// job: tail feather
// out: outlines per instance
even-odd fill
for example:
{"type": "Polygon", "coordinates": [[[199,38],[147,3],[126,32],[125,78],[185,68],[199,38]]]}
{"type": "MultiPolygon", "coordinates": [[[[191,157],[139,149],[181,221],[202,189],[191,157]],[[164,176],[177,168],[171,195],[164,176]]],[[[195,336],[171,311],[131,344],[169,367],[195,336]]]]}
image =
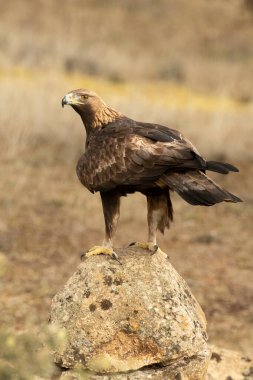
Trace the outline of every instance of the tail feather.
{"type": "Polygon", "coordinates": [[[192,205],[198,205],[211,206],[217,203],[224,202],[242,202],[242,200],[233,194],[225,190],[220,187],[212,180],[203,173],[198,171],[190,171],[185,173],[171,173],[163,175],[163,181],[168,185],[170,189],[175,191],[187,202],[192,205]]]}
{"type": "Polygon", "coordinates": [[[228,174],[230,171],[235,172],[239,172],[238,168],[228,163],[223,163],[215,161],[207,161],[206,164],[206,169],[212,171],[223,174],[228,174]]]}

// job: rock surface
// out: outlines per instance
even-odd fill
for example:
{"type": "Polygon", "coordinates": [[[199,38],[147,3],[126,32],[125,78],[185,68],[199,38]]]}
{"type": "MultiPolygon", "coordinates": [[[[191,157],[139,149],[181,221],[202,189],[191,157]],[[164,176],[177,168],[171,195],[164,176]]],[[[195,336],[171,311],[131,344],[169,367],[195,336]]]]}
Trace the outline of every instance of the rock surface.
{"type": "Polygon", "coordinates": [[[207,346],[206,325],[204,314],[187,285],[171,265],[166,255],[161,250],[151,257],[150,252],[140,249],[129,248],[116,251],[119,256],[121,264],[107,256],[94,256],[81,263],[76,271],[61,291],[53,298],[51,312],[51,323],[57,324],[66,329],[68,340],[64,349],[54,353],[55,363],[64,368],[72,368],[79,365],[86,369],[100,374],[98,378],[91,374],[87,379],[165,379],[188,379],[196,380],[205,379],[206,370],[209,358],[209,351],[207,346]]]}
{"type": "Polygon", "coordinates": [[[252,357],[246,356],[238,352],[233,351],[219,348],[211,346],[212,353],[210,362],[208,368],[208,373],[207,380],[253,380],[253,361],[252,357]]]}
{"type": "MultiPolygon", "coordinates": [[[[215,346],[211,346],[212,353],[207,375],[206,380],[253,380],[253,358],[242,354],[238,352],[222,349],[215,346]]],[[[171,372],[171,368],[165,367],[164,368],[143,370],[137,371],[123,375],[100,376],[99,380],[139,380],[144,379],[169,380],[173,379],[171,372]]],[[[99,378],[94,374],[87,372],[77,372],[74,370],[63,372],[59,380],[95,380],[99,378]]],[[[181,379],[188,379],[188,377],[183,377],[182,375],[181,379]]],[[[176,380],[180,377],[174,377],[176,380]]]]}

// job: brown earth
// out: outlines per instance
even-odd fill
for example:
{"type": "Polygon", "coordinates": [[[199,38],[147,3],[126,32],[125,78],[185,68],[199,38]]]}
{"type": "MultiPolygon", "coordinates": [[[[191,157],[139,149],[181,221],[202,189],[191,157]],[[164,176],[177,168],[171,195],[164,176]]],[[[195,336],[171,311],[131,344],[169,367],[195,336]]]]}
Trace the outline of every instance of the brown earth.
{"type": "MultiPolygon", "coordinates": [[[[13,324],[19,329],[23,328],[27,320],[36,323],[46,322],[52,296],[64,283],[80,262],[79,254],[93,245],[101,243],[103,236],[103,220],[99,196],[90,194],[79,184],[75,174],[74,160],[62,159],[53,160],[57,151],[65,149],[51,141],[47,141],[38,146],[30,147],[28,154],[1,162],[1,178],[0,199],[2,214],[0,229],[0,250],[8,258],[8,269],[3,281],[0,298],[2,306],[1,322],[5,324],[13,324]]],[[[193,207],[185,203],[174,195],[175,221],[170,231],[159,241],[161,248],[169,254],[172,263],[186,280],[205,311],[208,321],[210,340],[221,346],[244,350],[252,348],[252,297],[253,293],[252,270],[252,220],[253,216],[252,187],[249,164],[239,164],[242,173],[223,177],[217,175],[217,179],[223,186],[240,195],[246,201],[242,204],[221,204],[211,208],[193,207]]],[[[122,215],[115,243],[117,247],[125,246],[132,241],[146,238],[146,206],[144,197],[136,194],[122,200],[122,215]]]]}
{"type": "MultiPolygon", "coordinates": [[[[99,196],[89,194],[79,183],[75,174],[75,164],[84,147],[84,134],[79,120],[71,109],[60,110],[61,97],[68,91],[76,87],[92,87],[113,106],[130,116],[140,120],[159,122],[168,125],[172,123],[194,142],[203,154],[210,159],[227,160],[240,168],[240,173],[227,176],[213,175],[221,185],[245,199],[243,204],[223,204],[210,208],[192,207],[174,195],[175,222],[165,236],[159,238],[160,247],[169,254],[173,265],[186,280],[206,313],[210,340],[220,346],[247,352],[252,349],[253,336],[252,227],[253,216],[252,129],[253,112],[252,91],[253,32],[251,11],[240,1],[231,1],[229,6],[224,2],[215,0],[213,7],[203,0],[194,2],[182,1],[170,12],[171,2],[159,1],[161,23],[154,24],[155,13],[150,1],[145,3],[145,9],[138,5],[133,16],[129,1],[124,2],[130,11],[118,6],[112,0],[106,9],[100,3],[73,1],[76,7],[69,8],[70,2],[65,1],[54,23],[52,17],[58,8],[55,1],[18,2],[14,0],[11,9],[6,2],[0,1],[1,16],[0,41],[1,46],[0,61],[0,170],[1,174],[0,191],[0,251],[7,260],[7,270],[1,281],[0,301],[2,306],[0,321],[3,327],[12,326],[18,330],[46,323],[52,297],[78,266],[80,253],[103,240],[103,220],[99,196]],[[122,17],[132,27],[130,39],[121,30],[122,17]],[[145,48],[142,25],[148,28],[149,49],[145,48]],[[96,27],[102,15],[108,22],[100,26],[100,36],[96,39],[96,27]],[[170,44],[172,53],[168,54],[166,35],[171,35],[170,44]],[[101,62],[101,51],[106,48],[109,52],[101,62]],[[86,67],[93,67],[96,62],[97,72],[90,72],[86,67]],[[134,52],[139,53],[133,66],[134,52]],[[183,25],[179,36],[177,25],[183,25]],[[172,66],[175,55],[178,63],[172,66]],[[199,23],[193,22],[195,15],[199,23]]],[[[115,242],[116,247],[122,247],[135,240],[146,238],[146,206],[144,197],[136,194],[122,200],[121,218],[115,242]]]]}

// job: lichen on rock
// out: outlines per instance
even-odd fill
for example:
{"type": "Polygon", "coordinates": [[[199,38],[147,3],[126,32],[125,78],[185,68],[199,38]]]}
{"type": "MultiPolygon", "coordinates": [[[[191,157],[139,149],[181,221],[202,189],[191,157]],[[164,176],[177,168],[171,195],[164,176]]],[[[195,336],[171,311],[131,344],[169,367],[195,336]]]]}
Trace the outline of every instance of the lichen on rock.
{"type": "MultiPolygon", "coordinates": [[[[66,368],[73,368],[80,365],[87,370],[99,373],[110,374],[125,373],[144,369],[148,372],[153,366],[164,367],[174,375],[187,373],[187,379],[204,380],[209,356],[209,351],[207,346],[206,323],[204,313],[185,282],[171,265],[166,255],[160,249],[154,256],[142,249],[128,248],[116,250],[120,259],[120,263],[106,256],[93,256],[81,263],[62,290],[53,298],[50,320],[64,328],[67,333],[68,341],[64,349],[56,351],[54,355],[55,362],[60,366],[66,368]]],[[[131,379],[135,377],[126,377],[131,379]]]]}

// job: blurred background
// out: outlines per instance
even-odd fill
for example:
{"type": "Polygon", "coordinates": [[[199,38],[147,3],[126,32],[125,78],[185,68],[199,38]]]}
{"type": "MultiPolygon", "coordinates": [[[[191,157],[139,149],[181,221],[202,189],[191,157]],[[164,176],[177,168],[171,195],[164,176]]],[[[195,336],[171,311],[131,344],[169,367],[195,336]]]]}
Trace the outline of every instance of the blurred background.
{"type": "MultiPolygon", "coordinates": [[[[252,257],[253,187],[253,129],[253,0],[177,0],[137,0],[32,0],[0,1],[0,159],[1,170],[0,193],[1,217],[0,221],[1,305],[0,322],[3,328],[10,326],[17,331],[46,324],[52,297],[74,271],[80,261],[79,254],[103,239],[103,219],[99,196],[91,194],[80,185],[75,173],[75,165],[84,148],[85,138],[84,128],[77,114],[69,107],[61,108],[61,98],[70,90],[81,87],[93,89],[111,106],[137,120],[159,123],[179,129],[195,144],[202,155],[208,159],[227,161],[239,167],[240,172],[226,176],[210,174],[221,185],[244,199],[244,204],[221,204],[210,208],[192,207],[173,194],[175,222],[165,236],[158,237],[161,248],[169,254],[172,263],[188,283],[206,313],[210,341],[220,346],[249,352],[253,346],[253,261],[252,257]]],[[[121,218],[115,242],[116,247],[127,246],[131,241],[146,239],[146,206],[144,197],[136,194],[123,200],[121,218]]]]}

